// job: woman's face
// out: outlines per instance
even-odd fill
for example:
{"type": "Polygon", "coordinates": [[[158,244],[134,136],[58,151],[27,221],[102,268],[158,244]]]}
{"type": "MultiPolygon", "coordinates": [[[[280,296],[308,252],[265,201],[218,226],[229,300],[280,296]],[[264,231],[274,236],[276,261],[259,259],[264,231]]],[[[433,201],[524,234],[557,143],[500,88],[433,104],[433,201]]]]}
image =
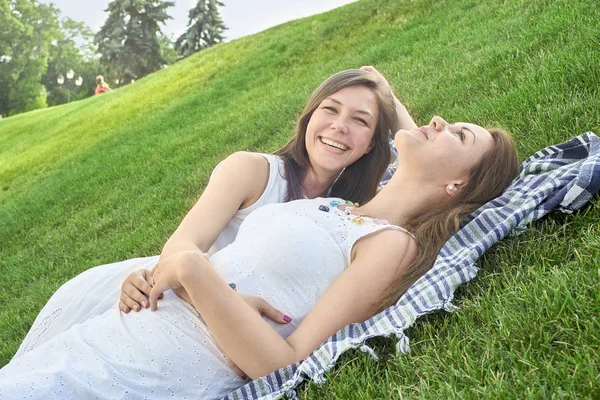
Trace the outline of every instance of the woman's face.
{"type": "Polygon", "coordinates": [[[327,173],[338,173],[344,168],[350,165],[370,151],[373,136],[378,120],[378,104],[376,96],[369,88],[362,86],[351,86],[340,90],[322,101],[312,115],[306,129],[305,143],[312,167],[316,172],[323,171],[327,173]]]}
{"type": "Polygon", "coordinates": [[[426,179],[435,181],[443,185],[458,185],[466,183],[471,168],[478,164],[486,153],[493,148],[493,139],[487,130],[475,124],[459,123],[449,124],[440,117],[434,116],[428,125],[408,131],[402,130],[398,131],[395,137],[395,141],[398,152],[398,160],[403,163],[403,168],[408,168],[411,173],[419,175],[426,179]]]}

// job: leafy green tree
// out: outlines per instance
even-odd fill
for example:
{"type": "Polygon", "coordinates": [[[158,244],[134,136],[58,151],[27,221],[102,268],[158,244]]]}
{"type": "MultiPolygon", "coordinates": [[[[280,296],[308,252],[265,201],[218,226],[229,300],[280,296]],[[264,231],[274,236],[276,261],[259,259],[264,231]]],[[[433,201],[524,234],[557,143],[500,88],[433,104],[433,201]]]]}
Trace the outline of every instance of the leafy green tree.
{"type": "Polygon", "coordinates": [[[220,17],[218,7],[225,5],[217,0],[199,0],[194,8],[189,11],[189,15],[188,30],[179,37],[175,43],[175,48],[181,57],[186,57],[200,50],[207,48],[223,41],[224,37],[222,35],[227,28],[220,17]]]}
{"type": "Polygon", "coordinates": [[[47,93],[41,81],[47,69],[50,43],[57,38],[59,29],[58,18],[59,10],[52,5],[41,4],[34,0],[0,0],[0,88],[0,115],[10,115],[46,106],[46,99],[47,93]]]}
{"type": "Polygon", "coordinates": [[[113,0],[108,6],[109,16],[101,29],[96,35],[94,40],[98,47],[98,51],[101,55],[101,63],[117,78],[122,82],[128,83],[133,79],[137,79],[147,75],[161,68],[166,62],[162,55],[158,35],[160,31],[159,24],[163,24],[171,17],[166,13],[166,9],[174,5],[174,2],[157,0],[113,0]]]}
{"type": "Polygon", "coordinates": [[[171,37],[164,35],[159,35],[158,40],[159,38],[160,49],[161,55],[166,62],[165,64],[168,65],[174,64],[177,60],[177,53],[174,47],[174,43],[171,37]]]}
{"type": "Polygon", "coordinates": [[[51,106],[66,103],[68,99],[75,100],[93,95],[95,75],[99,73],[99,63],[95,56],[93,41],[94,34],[89,27],[82,23],[74,21],[69,18],[64,18],[60,23],[59,38],[51,42],[48,67],[42,81],[48,93],[47,103],[51,106]],[[65,77],[65,82],[61,85],[57,83],[57,78],[61,73],[64,77],[70,68],[75,72],[75,76],[70,80],[65,77]],[[83,82],[81,86],[74,85],[77,77],[82,77],[83,82]]]}

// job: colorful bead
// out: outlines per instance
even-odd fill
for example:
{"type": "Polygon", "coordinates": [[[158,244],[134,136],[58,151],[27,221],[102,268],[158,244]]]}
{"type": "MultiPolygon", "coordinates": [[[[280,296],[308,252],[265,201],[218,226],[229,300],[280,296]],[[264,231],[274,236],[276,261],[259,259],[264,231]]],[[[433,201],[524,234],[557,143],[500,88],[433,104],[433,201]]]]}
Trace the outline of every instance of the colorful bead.
{"type": "Polygon", "coordinates": [[[387,225],[390,223],[387,220],[383,219],[375,219],[375,224],[380,225],[387,225]]]}
{"type": "Polygon", "coordinates": [[[229,283],[229,285],[235,292],[237,287],[235,283],[229,283]]]}
{"type": "Polygon", "coordinates": [[[340,203],[340,202],[336,200],[331,200],[333,201],[329,201],[331,202],[329,203],[331,207],[337,207],[340,203]]]}
{"type": "Polygon", "coordinates": [[[324,205],[320,205],[319,208],[320,211],[329,212],[330,210],[330,208],[328,206],[324,205]]]}
{"type": "Polygon", "coordinates": [[[359,225],[363,225],[364,223],[364,219],[361,217],[357,217],[352,220],[352,222],[353,222],[359,225]]]}
{"type": "Polygon", "coordinates": [[[360,208],[360,205],[357,201],[355,204],[354,202],[354,207],[358,208],[359,206],[360,208]]]}
{"type": "Polygon", "coordinates": [[[354,205],[351,201],[347,200],[345,203],[350,206],[354,206],[354,205]]]}

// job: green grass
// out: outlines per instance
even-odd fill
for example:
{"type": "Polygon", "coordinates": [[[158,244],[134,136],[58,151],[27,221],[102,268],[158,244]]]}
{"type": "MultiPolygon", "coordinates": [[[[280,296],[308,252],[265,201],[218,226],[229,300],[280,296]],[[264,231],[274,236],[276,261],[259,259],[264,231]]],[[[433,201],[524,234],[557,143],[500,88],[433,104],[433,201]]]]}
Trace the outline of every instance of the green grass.
{"type": "MultiPolygon", "coordinates": [[[[600,127],[599,89],[600,85],[600,3],[587,1],[362,0],[331,12],[292,22],[205,51],[133,84],[105,95],[0,120],[0,365],[7,364],[44,303],[63,282],[93,266],[139,256],[158,254],[162,245],[198,196],[216,162],[235,150],[274,151],[292,135],[294,122],[310,92],[326,77],[342,69],[373,65],[385,73],[420,125],[437,113],[450,121],[465,120],[488,126],[501,126],[513,132],[522,158],[543,147],[600,127]]],[[[385,361],[376,363],[360,352],[345,353],[324,386],[307,385],[299,392],[304,399],[341,398],[600,398],[600,283],[600,207],[597,195],[590,206],[573,215],[554,215],[534,224],[525,235],[502,241],[484,256],[478,280],[461,288],[456,302],[462,309],[454,314],[439,313],[424,318],[409,330],[411,354],[395,356],[393,340],[375,340],[375,347],[385,361]]]]}

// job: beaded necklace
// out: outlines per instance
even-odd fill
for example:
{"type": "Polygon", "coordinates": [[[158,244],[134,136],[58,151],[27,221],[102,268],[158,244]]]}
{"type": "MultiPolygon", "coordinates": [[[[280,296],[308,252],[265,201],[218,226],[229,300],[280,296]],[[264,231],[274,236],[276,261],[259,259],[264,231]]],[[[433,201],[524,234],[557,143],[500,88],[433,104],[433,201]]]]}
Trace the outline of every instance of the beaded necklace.
{"type": "MultiPolygon", "coordinates": [[[[349,201],[342,202],[337,200],[333,200],[329,202],[329,206],[327,205],[319,205],[319,210],[325,212],[329,212],[331,207],[343,212],[348,216],[352,215],[352,211],[356,206],[356,208],[360,207],[359,203],[353,203],[349,201]],[[340,208],[341,204],[345,206],[344,209],[340,208]]],[[[370,219],[377,225],[387,225],[390,223],[384,219],[374,218],[367,216],[363,215],[359,215],[352,219],[352,222],[362,226],[365,222],[365,218],[370,219]]]]}

